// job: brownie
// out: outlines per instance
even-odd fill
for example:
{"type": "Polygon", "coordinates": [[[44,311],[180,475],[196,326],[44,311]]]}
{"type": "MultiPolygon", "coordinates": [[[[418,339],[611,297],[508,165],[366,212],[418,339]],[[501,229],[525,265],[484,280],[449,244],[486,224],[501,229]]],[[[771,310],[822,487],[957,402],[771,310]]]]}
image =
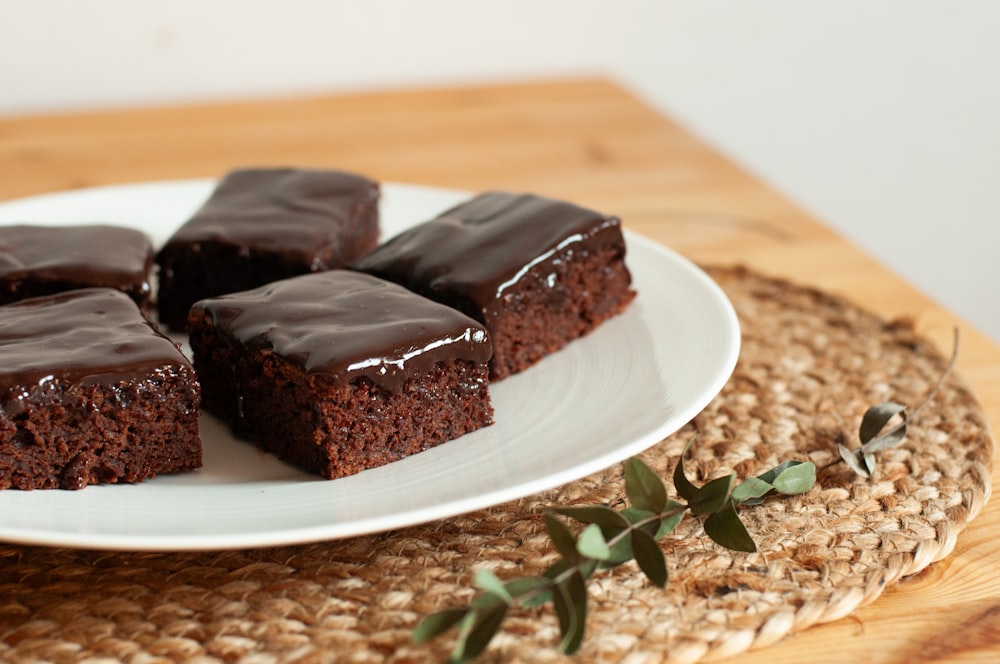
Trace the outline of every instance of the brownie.
{"type": "Polygon", "coordinates": [[[626,250],[619,219],[568,203],[530,194],[490,192],[478,196],[396,236],[353,263],[350,267],[400,284],[427,297],[456,308],[486,325],[494,346],[490,379],[499,380],[530,366],[625,309],[635,295],[624,259],[626,250]]]}
{"type": "Polygon", "coordinates": [[[88,287],[105,287],[117,289],[127,294],[145,311],[148,307],[151,294],[150,275],[153,258],[153,248],[150,240],[142,231],[109,225],[59,226],[12,225],[0,227],[0,305],[28,298],[88,287]]]}
{"type": "Polygon", "coordinates": [[[493,413],[488,388],[488,362],[492,349],[485,328],[459,312],[418,296],[399,286],[365,274],[336,270],[282,280],[253,290],[200,301],[191,308],[188,326],[196,369],[202,384],[205,409],[228,422],[236,435],[256,441],[262,449],[318,475],[333,479],[398,460],[492,423],[493,413]]]}
{"type": "Polygon", "coordinates": [[[173,330],[183,331],[190,305],[200,299],[245,290],[297,275],[339,268],[374,247],[379,238],[378,183],[365,177],[340,171],[281,168],[240,169],[227,174],[201,208],[172,236],[156,256],[159,267],[158,305],[160,320],[173,330]]]}
{"type": "Polygon", "coordinates": [[[0,307],[0,488],[33,489],[79,489],[89,484],[142,481],[158,474],[196,469],[201,465],[201,444],[198,433],[200,391],[193,368],[173,343],[158,332],[129,297],[114,289],[94,288],[28,299],[0,307]]]}

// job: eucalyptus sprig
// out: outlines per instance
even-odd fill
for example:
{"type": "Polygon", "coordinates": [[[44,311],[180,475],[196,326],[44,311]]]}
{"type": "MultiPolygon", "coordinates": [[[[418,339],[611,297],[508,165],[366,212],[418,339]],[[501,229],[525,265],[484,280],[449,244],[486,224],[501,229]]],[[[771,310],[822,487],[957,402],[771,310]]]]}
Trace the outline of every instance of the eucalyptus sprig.
{"type": "Polygon", "coordinates": [[[859,430],[860,448],[851,449],[842,444],[837,444],[841,459],[859,476],[867,479],[873,474],[876,466],[875,453],[896,447],[905,439],[908,424],[934,397],[940,390],[957,360],[959,345],[959,331],[956,326],[953,333],[953,346],[951,356],[944,370],[933,387],[911,413],[907,413],[906,406],[892,401],[882,402],[871,407],[864,413],[859,430]],[[897,421],[894,425],[889,426],[893,421],[897,421]]]}
{"type": "Polygon", "coordinates": [[[469,662],[485,650],[511,608],[529,608],[552,602],[557,616],[561,635],[559,650],[569,655],[577,651],[583,641],[587,609],[587,582],[597,571],[611,569],[633,559],[651,582],[662,588],[668,581],[666,561],[658,540],[671,533],[687,513],[704,517],[704,531],[716,542],[732,550],[752,552],[757,548],[737,514],[737,506],[761,503],[769,494],[798,494],[808,491],[815,484],[816,470],[811,462],[787,461],[758,476],[737,484],[735,472],[697,487],[687,478],[683,463],[690,441],[676,466],[672,479],[680,501],[669,498],[664,482],[639,458],[629,458],[624,467],[627,506],[619,511],[604,505],[554,507],[543,513],[547,531],[560,558],[538,577],[521,577],[504,582],[487,569],[476,572],[473,582],[481,591],[468,607],[440,611],[424,618],[413,633],[414,642],[424,642],[456,627],[459,634],[449,662],[469,662]],[[583,525],[575,534],[564,518],[583,525]]]}
{"type": "MultiPolygon", "coordinates": [[[[583,641],[587,609],[587,581],[596,573],[633,560],[652,583],[663,588],[668,580],[666,561],[658,540],[671,533],[687,514],[704,518],[703,530],[715,542],[734,551],[755,552],[757,547],[738,516],[737,507],[760,504],[771,495],[793,495],[808,492],[816,483],[816,468],[812,462],[788,460],[761,474],[738,483],[735,472],[697,487],[688,479],[683,463],[692,441],[688,442],[671,476],[679,501],[669,498],[664,482],[639,458],[629,458],[624,467],[627,506],[618,511],[606,505],[555,507],[544,512],[545,527],[560,558],[538,577],[520,577],[504,582],[487,569],[477,571],[473,582],[480,591],[468,607],[444,610],[425,617],[413,632],[413,641],[425,642],[455,627],[459,634],[449,660],[453,664],[471,661],[485,650],[511,609],[536,607],[551,602],[557,615],[561,636],[559,650],[570,655],[578,650],[583,641]],[[583,525],[575,533],[561,516],[583,525]]],[[[875,453],[897,446],[905,437],[908,423],[935,397],[957,360],[959,335],[956,327],[952,355],[937,383],[908,416],[905,406],[891,401],[874,405],[863,414],[859,435],[861,447],[853,450],[839,443],[840,459],[829,465],[843,462],[865,479],[875,471],[875,453]]]]}

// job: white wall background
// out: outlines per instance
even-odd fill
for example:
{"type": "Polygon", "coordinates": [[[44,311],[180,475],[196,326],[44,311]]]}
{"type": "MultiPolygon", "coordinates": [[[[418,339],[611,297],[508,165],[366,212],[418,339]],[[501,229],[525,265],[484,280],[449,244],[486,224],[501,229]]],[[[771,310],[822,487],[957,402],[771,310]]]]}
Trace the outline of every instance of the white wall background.
{"type": "Polygon", "coordinates": [[[734,1],[600,0],[325,0],[0,0],[0,115],[450,83],[598,73],[613,76],[690,127],[885,262],[950,309],[1000,340],[1000,1],[775,0],[734,1]]]}

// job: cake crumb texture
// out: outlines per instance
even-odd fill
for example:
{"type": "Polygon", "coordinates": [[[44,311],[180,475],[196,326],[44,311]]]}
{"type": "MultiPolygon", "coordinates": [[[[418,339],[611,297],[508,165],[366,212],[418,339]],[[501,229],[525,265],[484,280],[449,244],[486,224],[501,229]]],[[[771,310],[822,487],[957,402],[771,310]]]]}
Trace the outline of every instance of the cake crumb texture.
{"type": "Polygon", "coordinates": [[[80,290],[25,300],[0,308],[0,489],[80,489],[90,484],[141,481],[159,474],[191,470],[201,466],[202,449],[198,431],[200,388],[192,365],[171,342],[146,321],[133,301],[119,291],[101,288],[80,290]]]}

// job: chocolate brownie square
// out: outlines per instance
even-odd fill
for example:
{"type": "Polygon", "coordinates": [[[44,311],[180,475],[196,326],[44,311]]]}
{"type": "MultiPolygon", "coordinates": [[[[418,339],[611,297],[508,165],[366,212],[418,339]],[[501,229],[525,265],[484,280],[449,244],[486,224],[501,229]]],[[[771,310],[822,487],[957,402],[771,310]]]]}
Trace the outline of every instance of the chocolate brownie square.
{"type": "Polygon", "coordinates": [[[77,226],[50,226],[16,225],[0,227],[0,306],[23,299],[82,288],[97,287],[114,288],[127,294],[146,312],[151,294],[150,275],[153,259],[153,248],[150,240],[143,232],[128,228],[100,224],[77,226]]]}
{"type": "Polygon", "coordinates": [[[164,337],[144,318],[134,302],[118,290],[100,288],[79,290],[24,300],[0,307],[0,488],[33,489],[79,489],[94,483],[138,482],[160,474],[196,469],[201,466],[202,450],[198,434],[199,388],[192,365],[171,341],[164,337]]]}
{"type": "Polygon", "coordinates": [[[488,388],[488,362],[492,349],[484,327],[459,312],[419,296],[399,286],[365,274],[336,270],[282,280],[254,290],[199,301],[191,309],[188,326],[195,366],[202,383],[205,409],[228,422],[237,435],[256,441],[262,449],[330,480],[410,456],[493,422],[493,413],[488,388]]]}
{"type": "Polygon", "coordinates": [[[490,379],[498,380],[525,369],[625,309],[635,295],[624,259],[626,250],[619,219],[568,203],[530,194],[490,192],[478,196],[392,238],[348,267],[396,282],[424,296],[456,308],[486,325],[494,346],[490,379]]]}
{"type": "Polygon", "coordinates": [[[160,320],[173,330],[183,331],[190,305],[200,299],[248,289],[293,276],[338,268],[372,248],[378,242],[379,224],[378,204],[380,189],[378,183],[359,175],[339,171],[284,168],[238,169],[226,175],[202,207],[172,237],[158,253],[159,277],[158,302],[160,320]]]}

